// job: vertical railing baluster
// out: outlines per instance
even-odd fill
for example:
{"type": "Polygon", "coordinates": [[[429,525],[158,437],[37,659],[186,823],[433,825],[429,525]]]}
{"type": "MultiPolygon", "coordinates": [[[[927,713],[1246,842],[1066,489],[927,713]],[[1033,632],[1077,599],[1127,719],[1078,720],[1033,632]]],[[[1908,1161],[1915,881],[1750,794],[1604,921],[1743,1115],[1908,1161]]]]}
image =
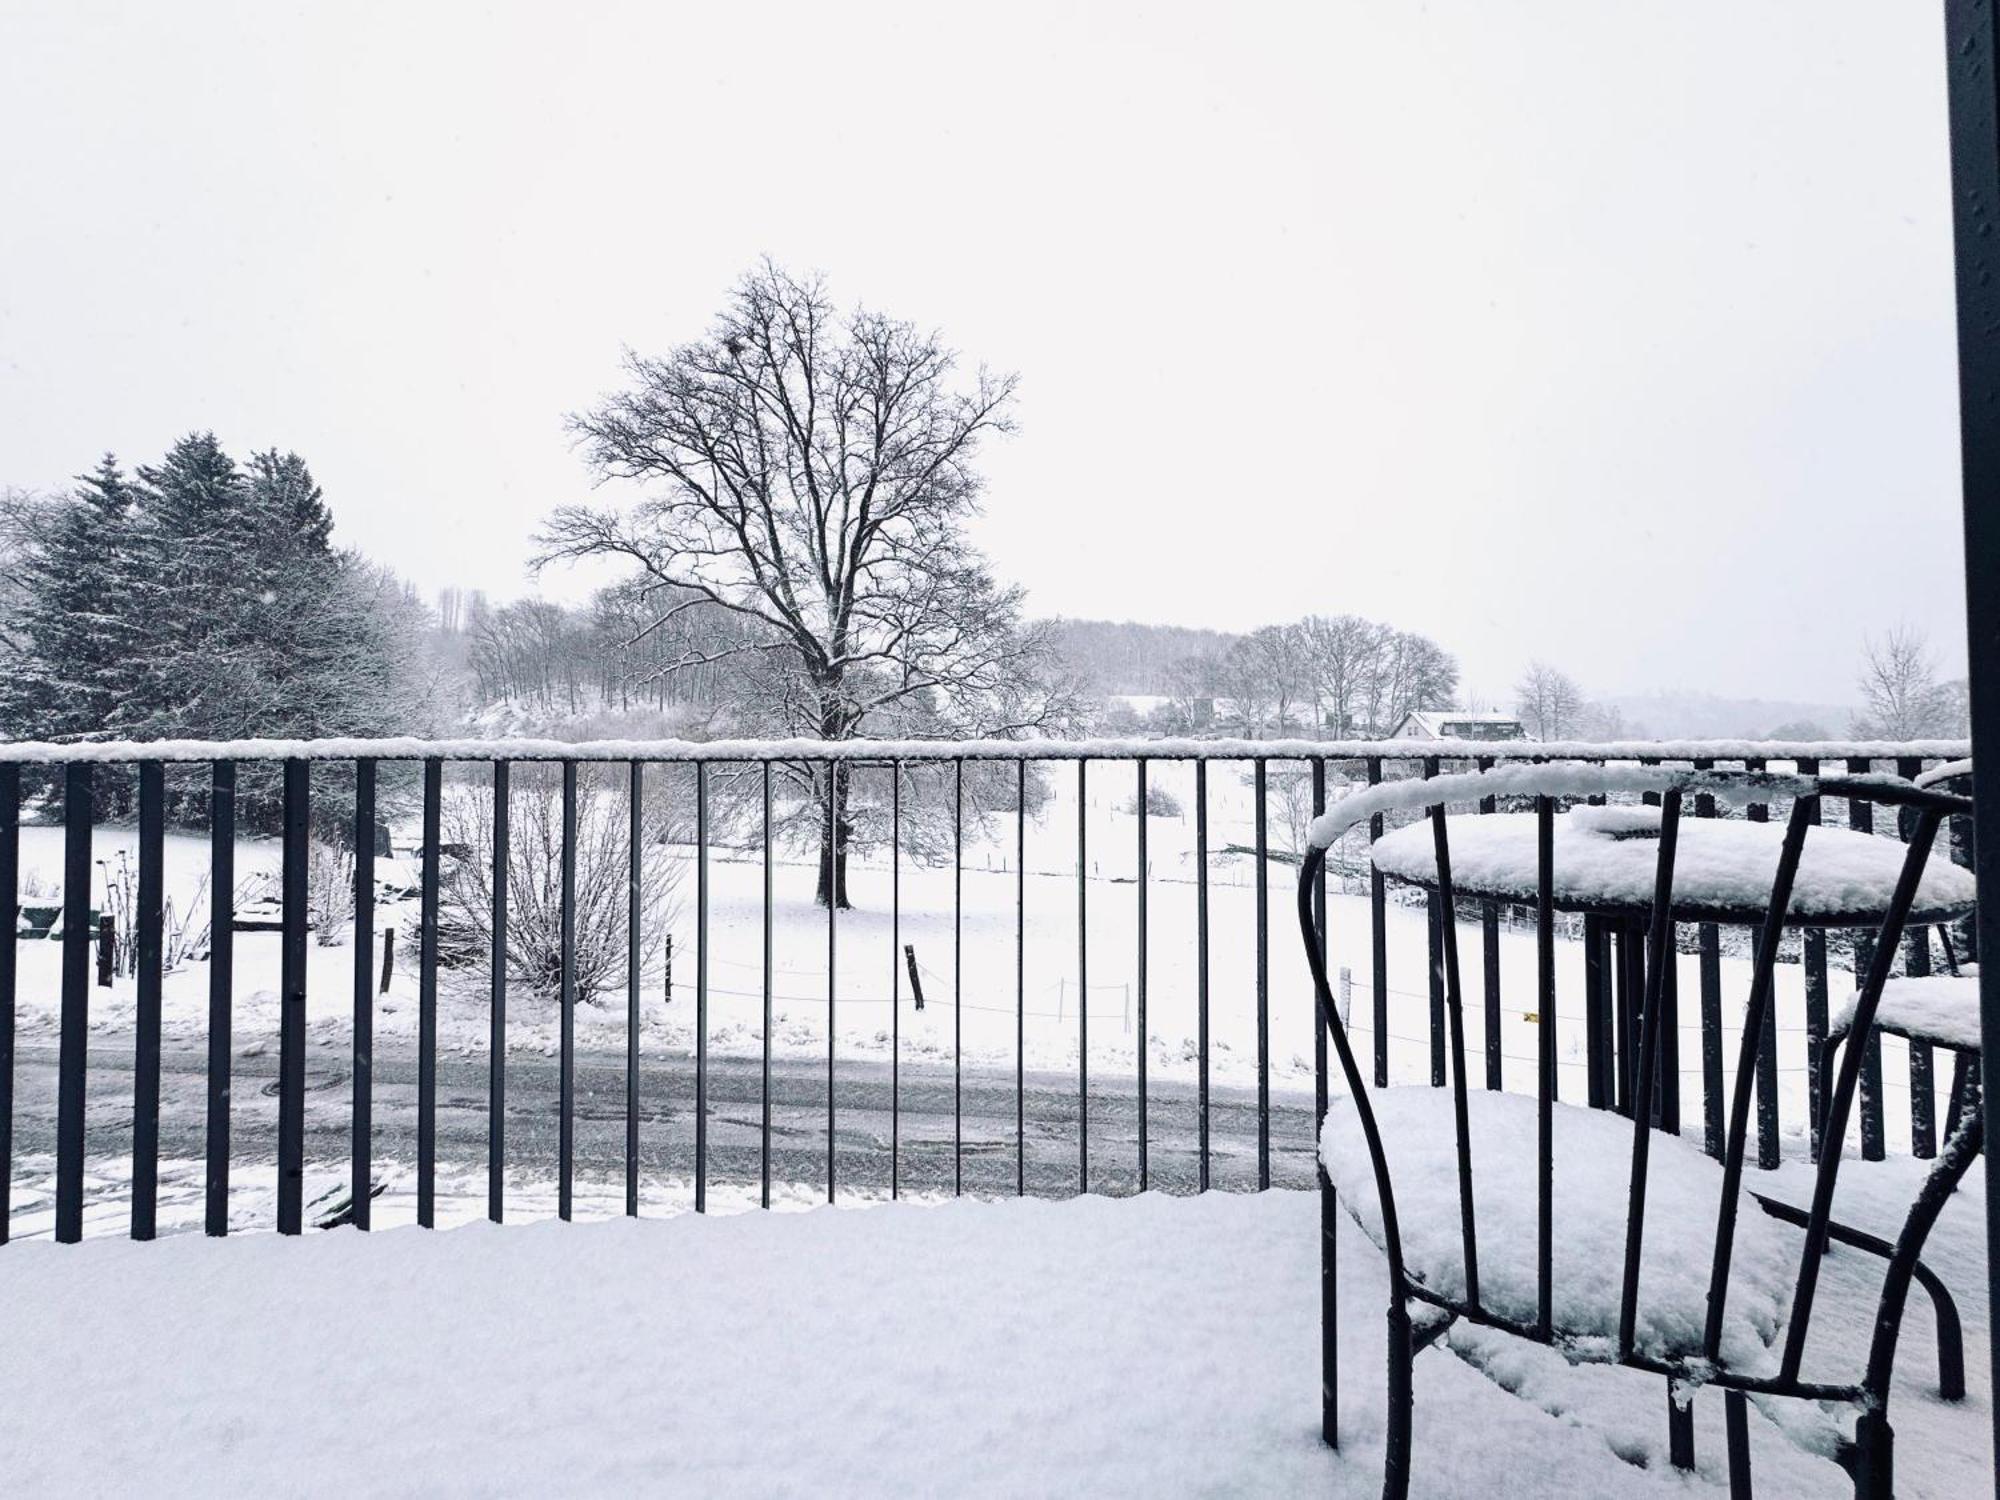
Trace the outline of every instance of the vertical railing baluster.
{"type": "Polygon", "coordinates": [[[1588,914],[1582,920],[1585,1040],[1588,1107],[1608,1110],[1615,1106],[1615,1087],[1612,1079],[1609,984],[1606,968],[1606,918],[1588,914]]]}
{"type": "Polygon", "coordinates": [[[302,1233],[308,889],[310,801],[310,761],[292,758],[284,763],[278,1144],[278,1188],[277,1229],[282,1236],[302,1233]]]}
{"type": "Polygon", "coordinates": [[[497,759],[492,765],[492,907],[490,963],[488,1150],[488,1217],[494,1224],[504,1221],[506,1030],[508,951],[507,944],[510,811],[510,765],[497,759]]]}
{"type": "Polygon", "coordinates": [[[892,837],[891,842],[892,889],[892,939],[889,952],[892,1057],[891,1084],[891,1195],[893,1201],[900,1196],[900,990],[902,955],[900,935],[900,852],[902,809],[902,778],[900,762],[891,762],[892,837]]]}
{"type": "MultiPolygon", "coordinates": [[[[134,1091],[132,1239],[151,1240],[156,1235],[161,1063],[161,1017],[163,958],[164,766],[151,760],[139,767],[139,830],[136,904],[137,946],[134,1091]]],[[[0,928],[0,942],[12,947],[12,925],[0,928]]]]}
{"type": "Polygon", "coordinates": [[[830,760],[827,765],[828,807],[827,845],[828,851],[827,922],[827,979],[826,1162],[827,1194],[829,1203],[836,1201],[837,1190],[836,1135],[837,1123],[836,1070],[836,996],[837,910],[843,874],[839,845],[840,765],[830,760]]]}
{"type": "MultiPolygon", "coordinates": [[[[1486,1088],[1497,1091],[1502,1088],[1502,1031],[1499,904],[1489,900],[1481,902],[1484,1054],[1486,1088]]],[[[1478,801],[1479,814],[1490,814],[1496,811],[1497,803],[1495,797],[1487,796],[1478,801]]],[[[1477,769],[1482,773],[1491,770],[1495,763],[1491,756],[1477,759],[1477,769]]]]}
{"type": "MultiPolygon", "coordinates": [[[[1320,1199],[1322,1350],[1322,1399],[1324,1411],[1338,1412],[1338,1243],[1339,1199],[1317,1150],[1314,1151],[1314,1176],[1320,1199]]],[[[1328,1027],[1316,1003],[1313,1007],[1315,1099],[1313,1123],[1315,1141],[1329,1104],[1328,1027]]],[[[1320,972],[1326,972],[1329,945],[1326,864],[1322,859],[1316,875],[1313,896],[1313,918],[1316,930],[1320,972]]],[[[1326,759],[1317,757],[1311,763],[1313,817],[1317,819],[1326,809],[1326,759]]]]}
{"type": "MultiPolygon", "coordinates": [[[[1371,1017],[1374,1034],[1374,1083],[1377,1088],[1388,1086],[1389,1055],[1387,944],[1385,876],[1372,863],[1372,845],[1385,834],[1385,818],[1379,813],[1369,818],[1369,836],[1371,847],[1369,889],[1371,931],[1372,1001],[1371,1017]]],[[[1378,785],[1383,779],[1382,757],[1374,756],[1366,760],[1367,781],[1370,786],[1378,785]]]]}
{"type": "Polygon", "coordinates": [[[58,1074],[56,1240],[68,1243],[80,1241],[82,1232],[90,946],[92,767],[88,762],[71,762],[64,766],[64,830],[63,939],[58,1074]]]}
{"type": "Polygon", "coordinates": [[[963,760],[953,762],[953,1047],[954,1195],[962,1194],[963,1188],[963,923],[963,760]]]}
{"type": "Polygon", "coordinates": [[[634,759],[629,765],[628,850],[627,1014],[625,1125],[625,1211],[628,1217],[639,1216],[640,1057],[640,977],[642,937],[643,763],[634,759]]]}
{"type": "Polygon", "coordinates": [[[1260,1191],[1270,1187],[1270,1064],[1268,864],[1268,763],[1259,757],[1253,764],[1255,886],[1254,891],[1255,931],[1255,989],[1258,1093],[1258,1186],[1260,1191]]]}
{"type": "Polygon", "coordinates": [[[1087,914],[1087,798],[1086,785],[1087,759],[1077,762],[1077,933],[1079,1064],[1079,1193],[1087,1193],[1089,1180],[1088,1013],[1087,914]]]}
{"type": "MultiPolygon", "coordinates": [[[[560,920],[558,1217],[565,1221],[572,1219],[575,1127],[575,1058],[574,1013],[576,989],[575,921],[577,864],[577,764],[571,759],[561,763],[561,795],[560,920]]],[[[429,796],[427,765],[426,801],[429,796]]]]}
{"type": "Polygon", "coordinates": [[[1027,772],[1025,759],[1016,759],[1017,823],[1016,876],[1016,1136],[1017,1196],[1025,1196],[1025,905],[1026,851],[1028,816],[1026,789],[1027,772]]]}
{"type": "Polygon", "coordinates": [[[19,918],[19,764],[0,762],[0,1246],[10,1240],[14,1087],[18,968],[16,935],[19,918]]]}
{"type": "MultiPolygon", "coordinates": [[[[1934,1159],[1937,1150],[1934,1117],[1934,1058],[1931,1044],[1912,1037],[1907,1044],[1910,1103],[1911,1152],[1918,1159],[1934,1159]]],[[[1912,923],[1905,939],[1905,974],[1912,976],[1926,976],[1931,972],[1929,927],[1912,923]]],[[[1902,842],[1909,842],[1918,814],[1907,807],[1898,813],[1898,832],[1902,842]]],[[[1897,775],[1913,780],[1924,769],[1921,758],[1898,758],[1897,775]]]]}
{"type": "Polygon", "coordinates": [[[1137,1025],[1137,1112],[1139,1191],[1149,1190],[1148,1129],[1148,891],[1149,885],[1147,760],[1141,756],[1136,763],[1137,850],[1136,859],[1137,904],[1136,997],[1137,1025]]]}
{"type": "MultiPolygon", "coordinates": [[[[1698,975],[1704,1134],[1704,1150],[1719,1161],[1724,1153],[1723,1064],[1719,928],[1713,923],[1697,924],[1698,975]]],[[[1699,791],[1695,798],[1695,814],[1698,819],[1712,819],[1717,815],[1714,794],[1699,791]]],[[[1705,758],[1692,761],[1693,770],[1700,771],[1713,769],[1714,760],[1705,758]]]]}
{"type": "Polygon", "coordinates": [[[372,1176],[372,1029],[374,1006],[374,920],[377,765],[372,759],[355,760],[355,801],[353,827],[354,872],[352,940],[353,946],[351,1052],[350,1188],[351,1222],[363,1232],[371,1228],[372,1176]]]}
{"type": "Polygon", "coordinates": [[[955,759],[952,763],[952,1192],[957,1195],[966,1190],[966,761],[955,759]]]}
{"type": "MultiPolygon", "coordinates": [[[[695,1034],[695,1211],[706,1211],[707,1143],[706,1071],[708,1020],[708,981],[709,961],[708,908],[709,904],[707,762],[696,761],[696,1011],[695,1034]]],[[[829,863],[828,896],[832,898],[832,867],[829,863]]]]}
{"type": "MultiPolygon", "coordinates": [[[[1877,1161],[1885,1158],[1882,1045],[1880,1033],[1872,1029],[1863,1046],[1859,1079],[1860,1135],[1864,1160],[1877,1161]]],[[[1852,981],[1857,989],[1872,964],[1875,942],[1873,934],[1859,931],[1854,937],[1852,981]]],[[[1865,801],[1849,800],[1848,820],[1850,829],[1868,834],[1874,831],[1874,805],[1865,801]]],[[[1845,769],[1852,775],[1866,776],[1872,772],[1872,761],[1867,758],[1849,758],[1845,769]]],[[[1838,1152],[1844,1147],[1841,1141],[1826,1142],[1824,1148],[1838,1152]]]]}
{"type": "MultiPolygon", "coordinates": [[[[1765,1170],[1774,1170],[1781,1162],[1777,1046],[1777,1003],[1774,989],[1771,1004],[1765,1007],[1759,1040],[1756,1066],[1758,1146],[1759,1167],[1765,1170]]],[[[1769,809],[1765,803],[1751,803],[1745,811],[1750,822],[1769,822],[1769,809]]],[[[1762,758],[1746,758],[1743,763],[1745,771],[1756,772],[1767,768],[1762,758]]],[[[1753,938],[1753,959],[1756,942],[1762,938],[1753,938]]]]}
{"type": "MultiPolygon", "coordinates": [[[[1432,1087],[1443,1087],[1447,1081],[1446,1055],[1445,934],[1440,896],[1433,890],[1426,897],[1428,952],[1429,1035],[1432,1087]]],[[[1429,781],[1440,773],[1440,759],[1434,756],[1425,756],[1421,763],[1422,778],[1429,781]]]]}
{"type": "MultiPolygon", "coordinates": [[[[438,937],[441,869],[441,761],[432,757],[423,762],[422,823],[424,849],[420,882],[420,911],[418,1045],[417,1218],[421,1228],[435,1226],[437,1003],[438,937]]],[[[567,1028],[573,971],[572,947],[573,933],[568,921],[573,897],[573,764],[565,779],[563,934],[564,1017],[567,1028]]],[[[564,1150],[564,1200],[566,1205],[568,1150],[564,1150]]],[[[569,1055],[565,1030],[565,1074],[569,1055]]]]}
{"type": "Polygon", "coordinates": [[[1195,760],[1197,944],[1197,1090],[1198,1178],[1200,1192],[1210,1188],[1210,1086],[1208,833],[1207,761],[1195,760]]]}
{"type": "Polygon", "coordinates": [[[204,1229],[209,1237],[227,1234],[229,1210],[232,1079],[233,962],[236,768],[233,762],[217,761],[212,764],[210,807],[210,890],[211,908],[205,1128],[204,1229]]]}
{"type": "Polygon", "coordinates": [[[772,836],[773,832],[771,762],[761,763],[762,840],[762,1009],[763,1027],[761,1069],[760,1203],[763,1208],[770,1208],[772,1104],[772,1070],[774,1010],[774,961],[772,836]]]}
{"type": "MultiPolygon", "coordinates": [[[[1808,1112],[1811,1158],[1818,1161],[1822,1131],[1821,1098],[1821,1067],[1823,1046],[1828,1027],[1829,1001],[1826,937],[1825,929],[1815,926],[1805,928],[1802,937],[1803,976],[1807,1054],[1808,1112]]],[[[1817,758],[1799,758],[1795,768],[1803,776],[1818,776],[1820,768],[1817,758]]],[[[1818,797],[1813,798],[1807,814],[1808,825],[1818,826],[1823,814],[1818,797]]]]}

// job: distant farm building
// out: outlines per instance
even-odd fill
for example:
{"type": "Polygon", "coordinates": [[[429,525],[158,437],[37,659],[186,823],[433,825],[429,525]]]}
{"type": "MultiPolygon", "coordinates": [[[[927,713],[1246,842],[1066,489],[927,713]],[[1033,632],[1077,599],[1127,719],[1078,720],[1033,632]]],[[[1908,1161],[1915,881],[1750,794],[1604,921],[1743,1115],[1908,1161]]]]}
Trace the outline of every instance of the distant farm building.
{"type": "Polygon", "coordinates": [[[1391,735],[1395,739],[1427,740],[1446,739],[1497,741],[1518,741],[1532,738],[1518,716],[1502,713],[1462,712],[1454,710],[1411,711],[1405,715],[1391,735]]]}

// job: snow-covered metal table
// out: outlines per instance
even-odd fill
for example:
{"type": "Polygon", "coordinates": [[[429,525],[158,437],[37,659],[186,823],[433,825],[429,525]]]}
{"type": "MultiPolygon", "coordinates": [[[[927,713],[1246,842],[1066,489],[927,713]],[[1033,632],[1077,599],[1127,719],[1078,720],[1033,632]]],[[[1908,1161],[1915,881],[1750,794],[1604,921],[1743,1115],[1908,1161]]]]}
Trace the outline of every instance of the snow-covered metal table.
{"type": "MultiPolygon", "coordinates": [[[[1661,809],[1642,806],[1580,807],[1554,819],[1554,903],[1558,911],[1643,920],[1650,910],[1657,867],[1661,809]]],[[[1783,839],[1783,826],[1775,823],[1688,818],[1680,822],[1671,904],[1676,921],[1745,925],[1762,922],[1783,839]]],[[[1807,834],[1787,916],[1787,924],[1834,928],[1878,926],[1889,906],[1906,852],[1897,841],[1846,829],[1814,827],[1807,834]]],[[[1449,816],[1452,884],[1461,897],[1519,905],[1535,903],[1538,879],[1536,820],[1532,812],[1449,816]]],[[[1971,911],[1977,898],[1974,877],[1938,850],[1927,863],[1909,921],[1918,926],[1953,920],[1971,911]]],[[[1389,879],[1429,888],[1436,886],[1435,840],[1428,821],[1392,831],[1370,846],[1374,865],[1389,879]]]]}

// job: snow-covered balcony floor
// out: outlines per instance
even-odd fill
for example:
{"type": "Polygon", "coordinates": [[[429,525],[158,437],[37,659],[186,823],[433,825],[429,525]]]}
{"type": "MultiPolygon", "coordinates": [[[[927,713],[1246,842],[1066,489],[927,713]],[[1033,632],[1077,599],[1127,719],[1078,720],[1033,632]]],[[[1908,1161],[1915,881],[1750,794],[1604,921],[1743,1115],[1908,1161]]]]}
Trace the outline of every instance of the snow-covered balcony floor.
{"type": "MultiPolygon", "coordinates": [[[[674,1493],[715,1495],[1374,1495],[1379,1485],[1382,1265],[1350,1224],[1342,1235],[1344,1453],[1319,1444],[1317,1198],[1307,1192],[1260,1195],[978,1203],[631,1221],[270,1237],[17,1244],[0,1253],[0,1445],[9,1493],[674,1493]]],[[[1662,1383],[1626,1371],[1579,1369],[1513,1341],[1468,1339],[1419,1360],[1415,1493],[1426,1496],[1722,1494],[1721,1399],[1698,1399],[1700,1473],[1691,1482],[1666,1467],[1662,1383]]],[[[1919,1299],[1904,1340],[1898,1455],[1905,1498],[1974,1492],[1990,1472],[1979,1188],[1970,1186],[1948,1212],[1932,1247],[1965,1312],[1974,1394],[1957,1408],[1934,1402],[1930,1316],[1919,1299]]],[[[1840,1495],[1845,1478],[1752,1410],[1760,1495],[1840,1495]]],[[[1859,1328],[1873,1304],[1874,1262],[1838,1253],[1821,1300],[1859,1328]]],[[[1890,1200],[1913,1183],[1907,1160],[1857,1173],[1890,1200]]],[[[1844,1194],[1845,1212],[1871,1222],[1870,1203],[1844,1194]]]]}

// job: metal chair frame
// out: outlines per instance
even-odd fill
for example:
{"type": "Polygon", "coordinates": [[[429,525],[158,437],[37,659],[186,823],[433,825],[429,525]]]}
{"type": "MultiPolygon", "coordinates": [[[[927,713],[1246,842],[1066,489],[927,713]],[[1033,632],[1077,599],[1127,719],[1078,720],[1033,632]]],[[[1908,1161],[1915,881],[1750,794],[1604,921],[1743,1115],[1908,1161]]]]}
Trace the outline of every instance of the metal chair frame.
{"type": "MultiPolygon", "coordinates": [[[[1967,1092],[1953,1129],[1893,1244],[1832,1220],[1832,1204],[1865,1049],[1847,1046],[1826,1102],[1824,1141],[1809,1210],[1750,1196],[1767,1211],[1806,1230],[1778,1371],[1761,1375],[1727,1369],[1720,1353],[1760,1033],[1772,1004],[1774,968],[1808,828],[1821,795],[1912,809],[1915,823],[1858,1001],[1849,1038],[1868,1037],[1941,821],[1971,811],[1970,799],[1881,778],[1777,777],[1757,772],[1658,770],[1649,775],[1662,800],[1659,854],[1646,948],[1623,1268],[1613,1362],[1668,1378],[1669,1454],[1678,1468],[1694,1465],[1693,1414],[1685,1393],[1705,1384],[1724,1389],[1731,1493],[1749,1495],[1748,1395],[1853,1404],[1860,1411],[1853,1438],[1838,1455],[1861,1500],[1890,1500],[1893,1494],[1893,1434],[1887,1412],[1894,1358],[1911,1281],[1924,1285],[1938,1311],[1940,1387],[1948,1399],[1963,1393],[1963,1355],[1956,1310],[1943,1286],[1918,1257],[1943,1206],[1982,1147],[1983,1120],[1975,1083],[1967,1092]],[[1635,1336],[1652,1113],[1649,1107],[1661,1051],[1662,986],[1674,918],[1671,895],[1679,823],[1686,796],[1709,791],[1741,800],[1746,789],[1774,789],[1795,795],[1757,948],[1729,1109],[1704,1336],[1700,1350],[1664,1359],[1636,1349],[1635,1336]],[[1865,1374],[1852,1384],[1807,1380],[1799,1372],[1823,1259],[1831,1242],[1852,1246],[1888,1260],[1865,1374]]],[[[1565,1334],[1553,1315],[1553,1109],[1556,1057],[1554,831],[1557,799],[1576,791],[1576,768],[1522,767],[1421,783],[1403,806],[1428,810],[1434,837],[1466,1290],[1464,1297],[1448,1297],[1411,1276],[1404,1263],[1392,1171],[1362,1074],[1329,985],[1325,930],[1315,911],[1315,893],[1331,841],[1314,840],[1299,874],[1298,910],[1317,1001],[1349,1092],[1343,1107],[1354,1108],[1370,1156],[1389,1276],[1387,1444],[1383,1496],[1402,1500],[1409,1488],[1414,1357],[1459,1319],[1553,1347],[1565,1334]],[[1481,1306],[1456,912],[1445,807],[1492,795],[1534,797],[1538,863],[1537,1314],[1531,1323],[1481,1306]],[[1411,1314],[1418,1304],[1437,1312],[1420,1333],[1411,1314]]],[[[1334,1245],[1330,1226],[1323,1238],[1323,1436],[1337,1447],[1337,1360],[1332,1299],[1334,1245]]]]}

